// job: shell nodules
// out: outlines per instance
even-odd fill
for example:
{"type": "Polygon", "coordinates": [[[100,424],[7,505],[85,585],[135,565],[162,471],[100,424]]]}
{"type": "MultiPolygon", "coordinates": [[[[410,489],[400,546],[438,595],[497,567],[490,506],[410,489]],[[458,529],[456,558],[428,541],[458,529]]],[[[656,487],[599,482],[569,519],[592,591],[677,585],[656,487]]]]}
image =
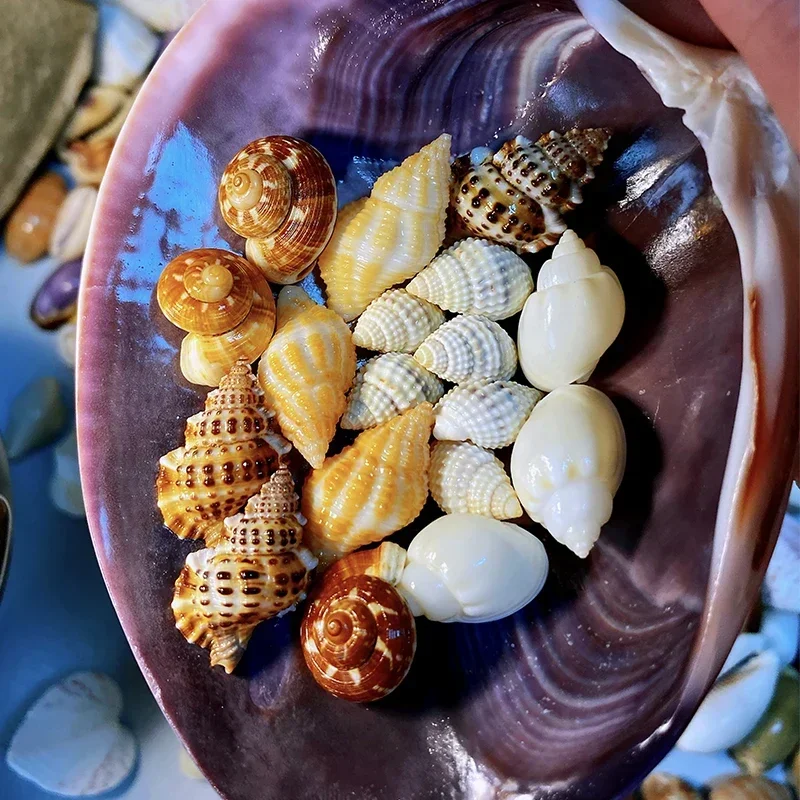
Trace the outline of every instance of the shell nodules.
{"type": "Polygon", "coordinates": [[[236,155],[226,168],[219,186],[218,200],[222,216],[233,231],[247,239],[247,258],[262,270],[268,279],[280,283],[295,283],[307,274],[330,239],[336,218],[336,185],[330,166],[316,148],[304,141],[288,136],[269,136],[251,142],[236,155]]]}
{"type": "Polygon", "coordinates": [[[324,689],[338,697],[355,702],[370,702],[386,696],[400,684],[408,672],[416,650],[416,632],[414,619],[404,599],[392,585],[376,577],[365,575],[345,576],[325,573],[314,591],[302,622],[301,636],[304,658],[314,678],[324,689]]]}

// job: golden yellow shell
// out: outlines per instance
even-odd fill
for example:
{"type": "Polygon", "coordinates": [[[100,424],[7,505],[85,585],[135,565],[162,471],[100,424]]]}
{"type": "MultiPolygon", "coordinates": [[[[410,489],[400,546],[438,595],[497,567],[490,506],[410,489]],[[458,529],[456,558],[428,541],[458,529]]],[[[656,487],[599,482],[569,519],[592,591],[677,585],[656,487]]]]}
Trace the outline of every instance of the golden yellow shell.
{"type": "Polygon", "coordinates": [[[377,179],[370,196],[355,215],[341,223],[319,260],[320,272],[327,288],[328,305],[347,321],[354,319],[385,290],[414,276],[434,257],[444,238],[446,211],[449,199],[450,155],[450,136],[444,134],[377,179]]]}
{"type": "Polygon", "coordinates": [[[186,425],[185,444],[162,457],[156,482],[157,500],[166,525],[180,538],[203,539],[210,545],[223,532],[223,519],[239,510],[248,498],[257,492],[277,464],[278,456],[289,449],[284,440],[269,431],[270,414],[263,408],[255,378],[247,362],[238,362],[222,380],[218,389],[209,393],[203,411],[189,418],[186,425]]]}
{"type": "Polygon", "coordinates": [[[346,394],[352,383],[356,366],[356,353],[349,328],[335,312],[313,302],[300,287],[285,287],[279,295],[277,331],[259,363],[258,376],[269,407],[274,409],[281,429],[307,461],[316,468],[322,465],[337,424],[346,406],[346,394]]]}
{"type": "Polygon", "coordinates": [[[394,690],[408,674],[416,649],[416,633],[414,619],[405,601],[394,587],[381,579],[366,575],[346,576],[326,573],[315,588],[302,622],[301,639],[305,661],[313,677],[324,689],[338,697],[355,702],[370,702],[384,697],[394,690]]]}
{"type": "Polygon", "coordinates": [[[328,163],[318,150],[308,143],[290,136],[269,136],[251,142],[234,157],[225,170],[220,183],[218,196],[221,213],[227,224],[238,234],[248,239],[246,250],[248,259],[259,267],[269,280],[284,284],[297,282],[309,272],[330,239],[336,219],[337,201],[335,179],[328,163]]]}
{"type": "Polygon", "coordinates": [[[430,457],[429,441],[433,422],[431,403],[422,403],[409,411],[359,435],[351,446],[346,447],[339,454],[327,459],[320,469],[312,471],[306,479],[301,502],[302,512],[307,519],[306,538],[309,547],[326,564],[364,545],[381,540],[405,526],[418,516],[427,498],[430,457]]]}

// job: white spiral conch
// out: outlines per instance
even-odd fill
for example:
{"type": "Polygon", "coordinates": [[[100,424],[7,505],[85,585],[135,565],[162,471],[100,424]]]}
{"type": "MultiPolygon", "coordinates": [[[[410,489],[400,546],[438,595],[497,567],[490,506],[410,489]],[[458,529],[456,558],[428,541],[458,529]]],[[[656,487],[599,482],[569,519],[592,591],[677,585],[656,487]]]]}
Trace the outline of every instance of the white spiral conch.
{"type": "Polygon", "coordinates": [[[620,416],[611,401],[601,392],[588,386],[570,385],[555,390],[536,405],[519,434],[512,453],[511,470],[513,485],[523,506],[533,520],[543,525],[555,539],[582,558],[586,557],[599,537],[601,528],[611,516],[614,496],[621,482],[626,462],[626,439],[620,416]]]}
{"type": "Polygon", "coordinates": [[[523,372],[532,385],[544,391],[549,391],[568,384],[588,380],[599,359],[620,333],[625,313],[625,300],[622,288],[614,272],[601,264],[597,255],[571,230],[567,230],[553,251],[552,256],[542,267],[537,280],[537,291],[530,295],[521,314],[518,332],[518,356],[523,372]]]}

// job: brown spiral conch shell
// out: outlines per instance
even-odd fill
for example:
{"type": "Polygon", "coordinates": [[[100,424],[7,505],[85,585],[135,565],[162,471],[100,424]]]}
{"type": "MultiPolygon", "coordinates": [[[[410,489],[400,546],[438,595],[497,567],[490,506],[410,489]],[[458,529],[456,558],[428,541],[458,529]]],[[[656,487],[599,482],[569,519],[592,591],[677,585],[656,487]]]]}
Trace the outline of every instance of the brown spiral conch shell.
{"type": "Polygon", "coordinates": [[[226,223],[238,234],[247,239],[246,253],[249,260],[260,268],[269,280],[283,284],[298,282],[310,271],[331,237],[337,214],[337,196],[334,176],[325,158],[310,143],[288,136],[269,136],[251,142],[234,157],[223,172],[218,194],[219,206],[226,223]]]}
{"type": "Polygon", "coordinates": [[[279,455],[286,453],[290,447],[284,438],[270,431],[271,413],[262,406],[260,390],[248,362],[239,361],[221,381],[219,388],[210,392],[205,403],[205,409],[187,420],[184,446],[175,449],[160,459],[156,484],[158,505],[168,528],[182,539],[204,539],[210,547],[223,532],[223,520],[240,509],[247,499],[256,493],[277,465],[279,455]]]}
{"type": "Polygon", "coordinates": [[[211,666],[221,665],[230,674],[242,656],[254,629],[260,622],[288,612],[305,598],[310,572],[318,563],[311,552],[302,545],[304,519],[298,512],[298,498],[289,469],[283,464],[247,503],[244,512],[224,520],[225,533],[216,546],[190,554],[175,586],[172,608],[177,627],[187,640],[211,649],[211,666]]]}
{"type": "MultiPolygon", "coordinates": [[[[301,636],[304,658],[314,678],[324,689],[338,697],[355,702],[370,702],[384,697],[394,690],[408,674],[416,649],[416,634],[414,618],[405,601],[391,583],[365,571],[367,565],[362,553],[354,553],[340,561],[321,577],[314,589],[302,623],[301,636]]],[[[375,558],[378,551],[369,551],[367,559],[375,558]]]]}
{"type": "Polygon", "coordinates": [[[163,270],[157,286],[157,300],[162,311],[170,322],[188,332],[181,346],[181,369],[187,381],[203,385],[216,386],[224,374],[241,358],[251,363],[262,354],[274,331],[276,309],[273,295],[268,283],[259,270],[243,258],[221,249],[203,248],[185,252],[171,261],[163,270]]]}

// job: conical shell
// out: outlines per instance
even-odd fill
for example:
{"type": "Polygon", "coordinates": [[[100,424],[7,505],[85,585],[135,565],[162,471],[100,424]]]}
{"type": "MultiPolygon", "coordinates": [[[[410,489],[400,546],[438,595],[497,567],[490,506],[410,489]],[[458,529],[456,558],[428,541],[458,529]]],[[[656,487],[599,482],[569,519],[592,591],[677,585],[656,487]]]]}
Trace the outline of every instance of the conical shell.
{"type": "Polygon", "coordinates": [[[385,290],[415,275],[434,257],[445,235],[445,216],[449,198],[450,155],[450,135],[443,135],[408,158],[399,166],[378,178],[368,199],[359,213],[345,225],[340,225],[340,234],[334,236],[319,261],[321,275],[327,287],[328,305],[348,321],[357,317],[385,290]]]}
{"type": "Polygon", "coordinates": [[[310,573],[317,561],[302,543],[304,518],[298,513],[298,500],[288,468],[282,465],[248,502],[244,512],[224,520],[225,533],[217,546],[190,554],[175,586],[172,608],[177,627],[187,640],[211,649],[211,666],[222,665],[228,673],[232,672],[242,655],[255,627],[262,621],[289,611],[304,599],[310,573]]]}
{"type": "Polygon", "coordinates": [[[398,417],[360,434],[353,444],[327,460],[320,469],[313,471],[306,480],[302,494],[302,512],[308,520],[305,531],[307,546],[326,563],[367,544],[381,540],[407,525],[418,516],[427,499],[430,456],[429,440],[433,419],[432,408],[429,403],[423,403],[398,417]]]}
{"type": "Polygon", "coordinates": [[[356,355],[350,331],[339,315],[325,307],[314,303],[301,287],[285,287],[279,295],[277,331],[259,363],[258,374],[260,384],[265,393],[267,406],[274,409],[281,429],[307,461],[315,468],[322,465],[337,424],[346,406],[346,394],[352,383],[356,365],[356,355]]]}
{"type": "Polygon", "coordinates": [[[204,538],[209,546],[223,531],[223,519],[239,510],[248,498],[257,492],[277,463],[278,455],[288,451],[288,445],[283,438],[269,432],[269,421],[272,414],[264,409],[254,375],[246,362],[238,362],[222,380],[219,388],[209,393],[203,411],[189,418],[186,425],[186,444],[161,457],[156,483],[158,503],[166,525],[181,538],[197,539],[204,538]]]}
{"type": "Polygon", "coordinates": [[[501,520],[517,518],[522,514],[522,508],[501,461],[490,452],[468,442],[437,442],[432,446],[430,476],[430,492],[435,501],[446,514],[464,513],[475,514],[501,520]]]}
{"type": "Polygon", "coordinates": [[[434,408],[435,424],[433,434],[436,439],[448,441],[470,441],[478,446],[490,449],[505,447],[512,444],[534,406],[542,398],[542,393],[535,389],[510,381],[479,380],[474,382],[457,386],[445,395],[434,408]]]}
{"type": "Polygon", "coordinates": [[[470,238],[458,242],[438,256],[408,284],[407,291],[451,312],[479,314],[494,320],[505,319],[519,312],[533,290],[534,284],[530,270],[523,260],[508,248],[479,239],[470,238]]]}
{"type": "Polygon", "coordinates": [[[512,377],[517,368],[516,346],[511,338],[499,324],[485,317],[474,315],[465,315],[456,317],[443,325],[428,337],[416,351],[413,357],[424,367],[445,380],[456,383],[468,382],[480,379],[506,380],[512,377]]]}
{"type": "Polygon", "coordinates": [[[445,317],[440,308],[424,299],[412,296],[404,289],[392,289],[385,292],[370,304],[358,320],[353,332],[353,339],[356,346],[383,353],[393,352],[412,353],[425,339],[431,333],[444,323],[445,317]]]}
{"type": "Polygon", "coordinates": [[[341,427],[345,429],[362,430],[376,426],[424,402],[434,403],[444,395],[444,387],[440,380],[422,366],[410,355],[398,353],[388,353],[369,360],[358,370],[353,387],[348,399],[348,404],[341,421],[341,427]]]}

